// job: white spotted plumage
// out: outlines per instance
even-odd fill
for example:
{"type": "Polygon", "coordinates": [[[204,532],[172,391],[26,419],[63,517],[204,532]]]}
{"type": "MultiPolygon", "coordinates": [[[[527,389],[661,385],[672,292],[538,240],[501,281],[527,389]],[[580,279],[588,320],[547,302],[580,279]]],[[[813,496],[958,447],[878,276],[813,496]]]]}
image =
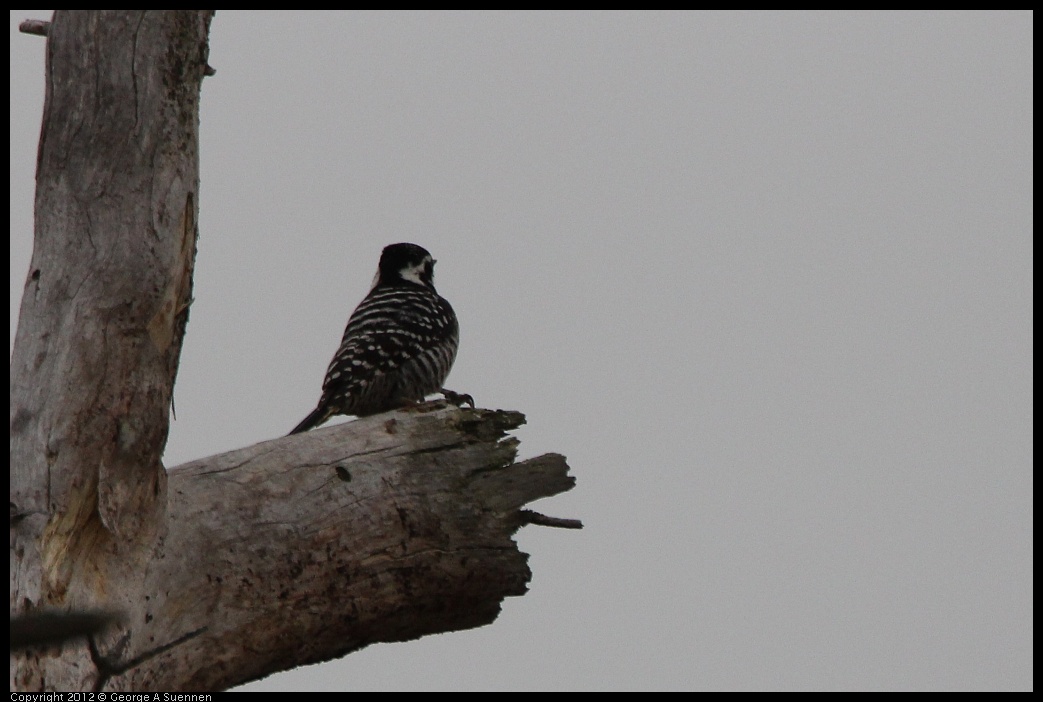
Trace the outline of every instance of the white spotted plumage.
{"type": "Polygon", "coordinates": [[[435,291],[433,280],[434,260],[426,250],[414,244],[394,244],[384,249],[371,290],[350,316],[339,347],[329,365],[318,405],[290,434],[314,428],[337,414],[364,416],[379,413],[418,402],[427,395],[440,391],[455,359],[459,336],[458,322],[450,304],[435,291]]]}

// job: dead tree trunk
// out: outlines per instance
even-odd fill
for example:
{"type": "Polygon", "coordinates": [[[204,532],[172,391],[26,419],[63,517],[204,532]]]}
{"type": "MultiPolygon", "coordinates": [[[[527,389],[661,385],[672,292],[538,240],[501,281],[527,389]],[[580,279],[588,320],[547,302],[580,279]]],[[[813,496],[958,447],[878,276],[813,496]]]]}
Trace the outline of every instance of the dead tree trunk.
{"type": "Polygon", "coordinates": [[[170,402],[188,311],[195,251],[198,180],[198,96],[206,65],[210,11],[62,11],[38,33],[48,34],[47,89],[38,161],[35,245],[11,361],[11,612],[109,610],[121,613],[120,621],[97,635],[56,648],[28,648],[12,655],[11,690],[217,690],[294,666],[331,659],[377,641],[398,641],[492,622],[504,596],[524,594],[530,571],[510,535],[525,522],[577,527],[521,509],[526,502],[567,490],[574,484],[563,458],[553,454],[515,464],[516,441],[504,435],[523,421],[521,414],[430,405],[252,446],[167,471],[162,464],[170,402]]]}

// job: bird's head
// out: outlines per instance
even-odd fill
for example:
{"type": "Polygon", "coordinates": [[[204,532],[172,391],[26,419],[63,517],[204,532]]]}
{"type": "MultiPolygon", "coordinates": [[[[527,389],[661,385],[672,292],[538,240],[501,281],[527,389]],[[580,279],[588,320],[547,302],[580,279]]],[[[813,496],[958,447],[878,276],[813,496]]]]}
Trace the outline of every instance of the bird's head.
{"type": "Polygon", "coordinates": [[[409,243],[391,244],[384,248],[371,289],[383,285],[394,285],[407,282],[423,286],[434,291],[433,278],[433,269],[436,262],[428,251],[422,247],[409,243]]]}

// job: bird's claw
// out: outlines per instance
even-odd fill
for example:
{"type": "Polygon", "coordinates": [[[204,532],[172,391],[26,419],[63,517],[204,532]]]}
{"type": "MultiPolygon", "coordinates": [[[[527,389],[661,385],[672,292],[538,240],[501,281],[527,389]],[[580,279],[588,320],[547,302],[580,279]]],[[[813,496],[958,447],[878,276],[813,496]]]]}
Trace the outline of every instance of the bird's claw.
{"type": "Polygon", "coordinates": [[[447,401],[459,407],[461,407],[466,404],[475,409],[475,404],[473,398],[469,394],[457,393],[442,387],[440,391],[447,401]]]}

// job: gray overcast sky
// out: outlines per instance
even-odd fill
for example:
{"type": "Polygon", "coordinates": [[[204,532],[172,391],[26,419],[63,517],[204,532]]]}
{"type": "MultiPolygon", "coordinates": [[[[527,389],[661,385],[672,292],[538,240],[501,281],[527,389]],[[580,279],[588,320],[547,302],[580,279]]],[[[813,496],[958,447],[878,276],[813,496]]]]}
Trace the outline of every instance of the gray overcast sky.
{"type": "MultiPolygon", "coordinates": [[[[218,71],[202,85],[200,234],[193,305],[176,392],[167,466],[283,435],[312,408],[347,316],[367,290],[382,246],[401,240],[423,244],[438,258],[437,283],[462,320],[461,350],[449,384],[486,406],[526,412],[520,455],[564,452],[579,482],[574,491],[539,504],[547,513],[584,520],[582,533],[527,527],[518,537],[534,572],[529,595],[508,600],[498,621],[485,628],[370,648],[337,661],[273,676],[243,689],[1032,689],[1032,184],[1033,18],[1031,13],[330,13],[219,11],[211,28],[211,63],[218,71]]],[[[44,39],[17,34],[17,22],[49,11],[13,10],[11,16],[11,339],[31,251],[33,182],[42,101],[44,39]]]]}

